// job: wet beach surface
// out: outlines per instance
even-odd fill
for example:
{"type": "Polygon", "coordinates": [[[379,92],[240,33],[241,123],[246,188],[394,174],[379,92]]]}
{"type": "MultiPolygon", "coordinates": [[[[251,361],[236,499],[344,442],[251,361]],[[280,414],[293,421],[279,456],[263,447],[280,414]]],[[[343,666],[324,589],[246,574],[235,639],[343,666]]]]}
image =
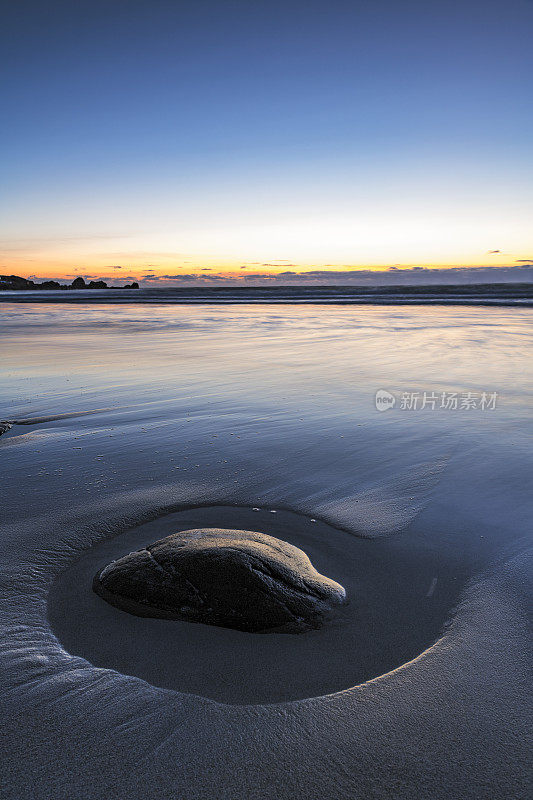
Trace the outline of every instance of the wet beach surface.
{"type": "Polygon", "coordinates": [[[531,554],[531,313],[528,309],[253,306],[22,305],[2,308],[2,418],[15,423],[0,439],[3,470],[1,547],[2,711],[8,768],[4,780],[8,798],[35,797],[35,784],[57,798],[110,796],[109,787],[120,787],[120,795],[201,798],[216,791],[220,797],[369,796],[381,785],[384,797],[527,797],[528,668],[530,640],[526,625],[531,554]],[[89,575],[110,560],[178,529],[207,526],[255,529],[302,546],[318,569],[349,588],[351,602],[331,626],[299,637],[245,634],[175,621],[139,619],[110,607],[90,591],[89,575]],[[380,388],[395,394],[395,407],[378,413],[373,399],[380,388]],[[442,394],[458,393],[458,409],[439,407],[442,394]],[[495,408],[480,408],[482,394],[498,393],[495,408]],[[439,399],[421,408],[424,392],[439,399]],[[401,399],[416,394],[416,410],[401,399]],[[459,407],[467,394],[476,406],[459,407]]]}

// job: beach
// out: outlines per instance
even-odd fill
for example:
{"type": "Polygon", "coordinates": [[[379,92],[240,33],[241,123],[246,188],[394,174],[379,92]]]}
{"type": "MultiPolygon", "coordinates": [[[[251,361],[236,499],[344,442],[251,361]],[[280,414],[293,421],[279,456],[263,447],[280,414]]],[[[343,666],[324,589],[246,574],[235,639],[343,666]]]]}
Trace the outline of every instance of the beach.
{"type": "Polygon", "coordinates": [[[1,419],[13,424],[1,437],[2,487],[0,644],[3,792],[8,800],[32,798],[254,798],[483,799],[528,797],[531,696],[528,684],[531,644],[526,612],[531,600],[532,434],[531,309],[505,306],[328,304],[305,303],[159,302],[157,298],[50,303],[43,297],[2,303],[1,419]],[[106,604],[90,587],[95,572],[110,561],[174,532],[201,527],[251,529],[302,547],[318,570],[345,586],[349,603],[321,629],[298,635],[256,634],[179,621],[136,617],[106,604]],[[394,398],[386,412],[375,405],[378,391],[394,398]]]}

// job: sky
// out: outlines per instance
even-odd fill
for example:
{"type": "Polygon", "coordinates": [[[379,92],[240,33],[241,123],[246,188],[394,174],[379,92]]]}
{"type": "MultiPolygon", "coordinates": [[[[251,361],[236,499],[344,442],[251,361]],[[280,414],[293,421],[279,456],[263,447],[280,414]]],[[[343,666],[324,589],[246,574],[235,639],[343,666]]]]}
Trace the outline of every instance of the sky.
{"type": "Polygon", "coordinates": [[[533,0],[449,0],[445,2],[252,0],[105,0],[57,2],[19,1],[2,6],[0,272],[44,279],[103,278],[118,284],[135,279],[145,286],[204,283],[325,283],[445,280],[531,280],[533,260],[533,0]]]}

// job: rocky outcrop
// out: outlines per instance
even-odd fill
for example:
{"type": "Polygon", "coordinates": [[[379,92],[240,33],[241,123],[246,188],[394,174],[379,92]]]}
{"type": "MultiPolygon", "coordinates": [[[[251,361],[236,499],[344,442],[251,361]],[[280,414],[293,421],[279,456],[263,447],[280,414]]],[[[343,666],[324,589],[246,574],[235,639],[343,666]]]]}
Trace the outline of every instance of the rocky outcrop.
{"type": "Polygon", "coordinates": [[[82,277],[78,277],[73,280],[71,287],[73,289],[82,289],[87,288],[86,284],[83,278],[82,277]]]}
{"type": "MultiPolygon", "coordinates": [[[[92,280],[87,284],[82,276],[78,277],[69,285],[61,284],[57,281],[51,280],[47,280],[41,283],[36,283],[32,280],[13,275],[0,275],[0,291],[52,290],[104,289],[109,288],[106,282],[102,280],[92,280]]],[[[123,287],[109,287],[112,288],[139,288],[139,284],[135,281],[130,284],[127,284],[123,287]]]]}
{"type": "Polygon", "coordinates": [[[93,590],[112,605],[139,616],[186,620],[252,632],[275,632],[298,633],[320,626],[334,610],[346,601],[345,590],[341,585],[317,572],[303,551],[283,541],[257,532],[219,529],[196,529],[177,533],[113,562],[98,572],[93,581],[93,590]]]}

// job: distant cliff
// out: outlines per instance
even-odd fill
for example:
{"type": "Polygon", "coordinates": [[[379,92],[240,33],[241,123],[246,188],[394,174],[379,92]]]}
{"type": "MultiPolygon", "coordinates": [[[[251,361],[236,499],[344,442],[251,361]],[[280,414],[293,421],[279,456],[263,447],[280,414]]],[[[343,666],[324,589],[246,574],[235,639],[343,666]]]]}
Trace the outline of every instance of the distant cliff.
{"type": "Polygon", "coordinates": [[[139,285],[136,281],[123,287],[110,287],[102,280],[86,283],[82,277],[76,278],[70,285],[62,284],[56,281],[51,280],[40,283],[15,275],[0,275],[0,290],[13,290],[17,291],[26,290],[67,290],[90,289],[124,288],[131,289],[138,289],[139,285]]]}

